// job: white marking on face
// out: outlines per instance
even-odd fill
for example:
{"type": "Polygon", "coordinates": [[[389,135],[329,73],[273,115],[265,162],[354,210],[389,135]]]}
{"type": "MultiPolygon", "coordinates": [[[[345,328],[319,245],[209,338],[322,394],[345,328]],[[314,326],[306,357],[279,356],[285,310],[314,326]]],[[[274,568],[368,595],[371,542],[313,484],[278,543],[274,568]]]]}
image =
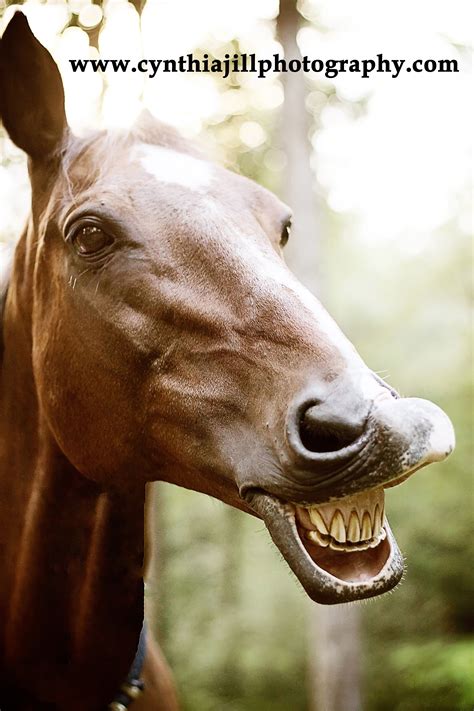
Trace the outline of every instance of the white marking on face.
{"type": "Polygon", "coordinates": [[[258,247],[252,237],[241,234],[239,240],[241,244],[240,248],[249,262],[251,270],[259,275],[259,281],[264,284],[271,282],[288,289],[314,318],[317,330],[325,336],[328,343],[334,346],[346,362],[348,372],[357,390],[362,397],[372,400],[384,393],[388,393],[384,387],[379,384],[352,344],[315,296],[296,278],[282,261],[272,254],[267,254],[258,247]]]}
{"type": "Polygon", "coordinates": [[[138,159],[145,170],[159,182],[174,184],[198,192],[205,192],[210,185],[213,177],[213,169],[211,164],[205,161],[177,151],[159,146],[144,144],[139,144],[132,149],[132,157],[138,159]]]}

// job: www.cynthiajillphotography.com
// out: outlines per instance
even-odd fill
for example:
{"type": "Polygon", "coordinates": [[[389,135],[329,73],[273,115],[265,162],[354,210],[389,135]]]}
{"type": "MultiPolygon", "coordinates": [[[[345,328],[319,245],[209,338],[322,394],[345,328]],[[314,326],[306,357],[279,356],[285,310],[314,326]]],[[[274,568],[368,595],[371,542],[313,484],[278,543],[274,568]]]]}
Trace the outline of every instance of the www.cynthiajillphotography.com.
{"type": "Polygon", "coordinates": [[[255,54],[225,54],[223,59],[215,58],[206,53],[199,58],[190,53],[176,58],[142,59],[135,63],[128,59],[69,59],[72,72],[84,72],[88,70],[94,72],[111,70],[116,73],[123,72],[138,72],[153,78],[159,73],[205,73],[220,74],[224,80],[233,74],[256,74],[258,78],[264,78],[271,73],[294,73],[299,72],[319,74],[329,79],[335,78],[342,73],[349,73],[359,75],[363,78],[369,78],[371,74],[384,73],[395,79],[403,72],[430,73],[436,72],[453,73],[459,72],[458,61],[454,59],[416,59],[411,62],[404,59],[386,58],[380,53],[373,58],[331,59],[312,58],[306,55],[299,58],[286,59],[275,53],[271,58],[260,58],[255,54]]]}

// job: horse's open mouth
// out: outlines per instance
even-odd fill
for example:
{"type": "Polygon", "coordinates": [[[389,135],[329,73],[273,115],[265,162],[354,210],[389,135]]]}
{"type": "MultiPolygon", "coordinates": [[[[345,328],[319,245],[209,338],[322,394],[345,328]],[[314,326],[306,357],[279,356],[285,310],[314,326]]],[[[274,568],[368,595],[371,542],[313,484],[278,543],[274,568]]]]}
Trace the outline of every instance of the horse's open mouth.
{"type": "Polygon", "coordinates": [[[256,490],[248,493],[247,500],[251,507],[263,518],[276,545],[310,597],[317,602],[326,604],[339,603],[375,596],[391,589],[399,582],[403,573],[403,560],[384,514],[384,488],[378,487],[330,503],[305,506],[284,502],[272,495],[256,490]]]}

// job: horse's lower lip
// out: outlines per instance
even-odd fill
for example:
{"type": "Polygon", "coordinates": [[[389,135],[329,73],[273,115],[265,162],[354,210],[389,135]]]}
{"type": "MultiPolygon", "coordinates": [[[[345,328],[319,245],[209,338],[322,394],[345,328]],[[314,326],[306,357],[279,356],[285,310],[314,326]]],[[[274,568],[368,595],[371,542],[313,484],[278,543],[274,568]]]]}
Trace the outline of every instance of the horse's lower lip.
{"type": "Polygon", "coordinates": [[[404,568],[402,557],[388,523],[384,523],[386,538],[374,548],[365,551],[343,553],[321,549],[316,556],[311,548],[304,544],[299,534],[295,518],[295,506],[261,490],[253,490],[248,492],[246,496],[247,503],[264,521],[274,542],[279,549],[288,564],[311,599],[321,604],[334,604],[372,597],[384,593],[396,586],[402,577],[404,568]]]}

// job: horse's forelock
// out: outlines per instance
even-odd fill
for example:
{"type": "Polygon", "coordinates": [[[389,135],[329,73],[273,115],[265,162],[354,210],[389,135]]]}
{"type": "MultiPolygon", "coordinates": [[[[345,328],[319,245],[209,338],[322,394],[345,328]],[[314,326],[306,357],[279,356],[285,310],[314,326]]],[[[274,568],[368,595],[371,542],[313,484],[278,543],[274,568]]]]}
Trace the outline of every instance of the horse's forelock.
{"type": "Polygon", "coordinates": [[[61,173],[73,193],[86,187],[92,185],[105,175],[112,173],[117,154],[123,150],[131,144],[131,139],[129,135],[123,132],[103,131],[93,132],[82,137],[70,135],[63,148],[61,163],[61,173]]]}
{"type": "Polygon", "coordinates": [[[200,152],[194,147],[173,128],[156,120],[149,112],[144,111],[130,130],[116,130],[112,129],[91,132],[81,137],[69,134],[62,147],[61,174],[67,185],[70,197],[74,198],[78,191],[86,189],[105,178],[114,175],[117,161],[135,144],[142,143],[163,147],[200,157],[200,152]]]}
{"type": "Polygon", "coordinates": [[[198,148],[180,134],[177,129],[156,119],[148,110],[143,110],[137,119],[131,130],[131,135],[136,142],[148,144],[170,149],[198,157],[202,157],[201,153],[198,148]]]}

